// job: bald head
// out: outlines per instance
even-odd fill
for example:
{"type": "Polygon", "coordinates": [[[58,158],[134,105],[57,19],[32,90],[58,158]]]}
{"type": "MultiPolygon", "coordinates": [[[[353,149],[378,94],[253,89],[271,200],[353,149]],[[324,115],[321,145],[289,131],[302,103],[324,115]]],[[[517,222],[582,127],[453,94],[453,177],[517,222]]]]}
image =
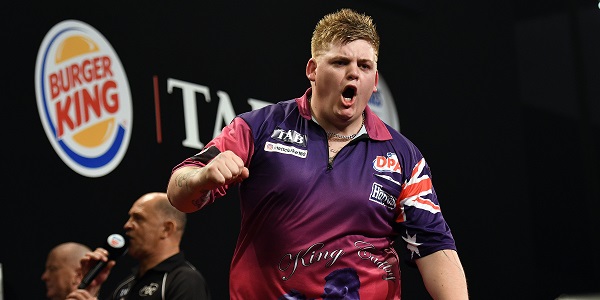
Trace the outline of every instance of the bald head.
{"type": "Polygon", "coordinates": [[[64,260],[76,265],[79,266],[80,260],[86,253],[91,251],[90,248],[82,244],[74,242],[66,242],[61,244],[60,244],[53,248],[50,252],[55,252],[59,254],[64,260]]]}
{"type": "Polygon", "coordinates": [[[46,297],[49,299],[65,299],[68,294],[75,289],[81,280],[82,276],[81,272],[80,261],[86,253],[92,250],[85,245],[73,242],[67,242],[55,246],[48,254],[46,262],[45,270],[41,278],[46,284],[46,297]]]}
{"type": "Polygon", "coordinates": [[[165,192],[150,192],[139,197],[133,204],[129,211],[129,218],[124,226],[129,242],[128,255],[137,260],[140,264],[140,270],[149,269],[163,260],[179,252],[179,247],[186,224],[186,214],[178,210],[171,205],[165,192]]]}
{"type": "Polygon", "coordinates": [[[162,192],[152,192],[145,194],[135,202],[144,202],[154,209],[156,213],[165,219],[173,221],[177,226],[177,231],[182,234],[185,228],[187,220],[187,215],[173,207],[168,199],[167,194],[162,192]]]}

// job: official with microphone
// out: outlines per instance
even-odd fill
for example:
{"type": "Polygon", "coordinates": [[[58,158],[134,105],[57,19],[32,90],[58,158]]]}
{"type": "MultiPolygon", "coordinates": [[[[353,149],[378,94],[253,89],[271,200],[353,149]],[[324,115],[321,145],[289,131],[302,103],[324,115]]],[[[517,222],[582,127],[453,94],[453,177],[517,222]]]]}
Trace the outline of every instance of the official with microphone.
{"type": "Polygon", "coordinates": [[[173,207],[169,202],[165,193],[153,192],[144,195],[135,201],[129,212],[129,218],[124,227],[126,238],[126,244],[119,247],[118,238],[113,241],[118,247],[107,246],[108,250],[101,247],[92,252],[87,253],[81,261],[82,271],[85,275],[78,289],[69,294],[66,299],[71,300],[102,299],[118,299],[123,300],[142,299],[146,300],[165,299],[178,299],[211,300],[210,292],[206,281],[202,274],[186,259],[180,249],[180,245],[186,223],[186,215],[173,207]],[[116,258],[125,252],[138,263],[130,275],[126,278],[109,294],[100,288],[109,276],[111,270],[117,263],[116,258]],[[99,298],[99,294],[104,297],[99,298]]]}

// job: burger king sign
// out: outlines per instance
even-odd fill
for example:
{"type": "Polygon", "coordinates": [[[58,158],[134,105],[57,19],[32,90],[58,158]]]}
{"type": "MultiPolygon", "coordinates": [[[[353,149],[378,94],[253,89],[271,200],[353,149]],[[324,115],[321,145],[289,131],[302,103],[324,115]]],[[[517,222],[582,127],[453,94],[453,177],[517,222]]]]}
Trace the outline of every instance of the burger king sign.
{"type": "Polygon", "coordinates": [[[128,81],[123,67],[114,49],[100,33],[87,24],[74,20],[67,20],[55,25],[46,35],[40,47],[37,58],[35,74],[35,87],[39,115],[47,136],[54,149],[66,165],[79,174],[89,177],[99,177],[108,174],[118,166],[127,150],[132,130],[132,103],[128,81]]]}

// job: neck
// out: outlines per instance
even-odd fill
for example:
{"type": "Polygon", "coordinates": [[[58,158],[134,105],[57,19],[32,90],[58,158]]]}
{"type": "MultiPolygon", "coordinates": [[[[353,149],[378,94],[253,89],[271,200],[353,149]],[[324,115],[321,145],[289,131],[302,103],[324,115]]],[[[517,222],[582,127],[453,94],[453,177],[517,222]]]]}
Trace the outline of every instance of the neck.
{"type": "Polygon", "coordinates": [[[178,247],[177,249],[171,249],[168,251],[163,251],[154,255],[151,255],[145,258],[138,260],[139,266],[139,276],[141,276],[151,269],[170,257],[180,252],[178,247]]]}
{"type": "MultiPolygon", "coordinates": [[[[361,115],[362,120],[360,126],[354,134],[344,135],[339,132],[328,131],[324,128],[326,131],[328,139],[332,139],[346,141],[353,140],[360,131],[364,125],[365,119],[365,112],[363,111],[361,115]]],[[[313,111],[312,95],[308,95],[307,100],[311,115],[313,120],[318,124],[323,127],[328,122],[322,123],[327,120],[320,120],[320,116],[316,115],[314,109],[313,111]]]]}
{"type": "Polygon", "coordinates": [[[360,126],[357,131],[353,134],[347,135],[343,135],[338,133],[327,131],[326,132],[329,140],[351,140],[355,138],[360,131],[364,125],[365,116],[364,115],[364,111],[362,114],[362,121],[360,126]]]}

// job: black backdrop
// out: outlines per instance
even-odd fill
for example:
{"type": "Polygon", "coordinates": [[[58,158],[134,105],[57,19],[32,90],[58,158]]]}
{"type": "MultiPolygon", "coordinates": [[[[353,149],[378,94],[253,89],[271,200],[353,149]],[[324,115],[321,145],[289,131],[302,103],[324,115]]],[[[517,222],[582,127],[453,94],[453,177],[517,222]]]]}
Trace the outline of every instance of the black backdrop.
{"type": "MultiPolygon", "coordinates": [[[[161,2],[111,1],[92,3],[69,1],[17,1],[1,4],[2,77],[3,181],[4,198],[0,213],[3,240],[0,252],[3,276],[4,299],[42,299],[45,289],[41,277],[47,252],[57,243],[73,240],[97,247],[108,234],[121,228],[131,203],[146,191],[164,190],[172,167],[198,150],[181,145],[185,137],[181,89],[167,90],[169,78],[210,87],[212,102],[198,101],[200,139],[205,143],[212,137],[220,90],[228,94],[237,113],[250,109],[248,98],[273,102],[300,96],[309,85],[303,71],[310,54],[309,40],[314,24],[324,14],[346,6],[373,15],[382,39],[379,69],[393,95],[403,133],[419,146],[432,168],[434,185],[457,241],[473,299],[554,299],[562,294],[600,293],[599,164],[600,91],[598,86],[600,13],[594,1],[376,1],[229,2],[161,2]],[[69,18],[86,22],[102,33],[115,49],[127,74],[133,101],[133,129],[127,153],[114,172],[92,179],[78,174],[64,164],[47,139],[37,111],[34,78],[36,59],[43,38],[53,25],[69,18]],[[153,78],[157,78],[162,127],[161,140],[157,139],[153,78]]],[[[239,225],[239,208],[235,191],[209,208],[189,215],[189,226],[182,246],[188,257],[206,275],[216,299],[227,299],[228,269],[239,225]]],[[[418,272],[403,265],[403,299],[427,299],[418,272]]],[[[120,261],[106,285],[110,286],[127,272],[132,263],[126,257],[120,261]]]]}

